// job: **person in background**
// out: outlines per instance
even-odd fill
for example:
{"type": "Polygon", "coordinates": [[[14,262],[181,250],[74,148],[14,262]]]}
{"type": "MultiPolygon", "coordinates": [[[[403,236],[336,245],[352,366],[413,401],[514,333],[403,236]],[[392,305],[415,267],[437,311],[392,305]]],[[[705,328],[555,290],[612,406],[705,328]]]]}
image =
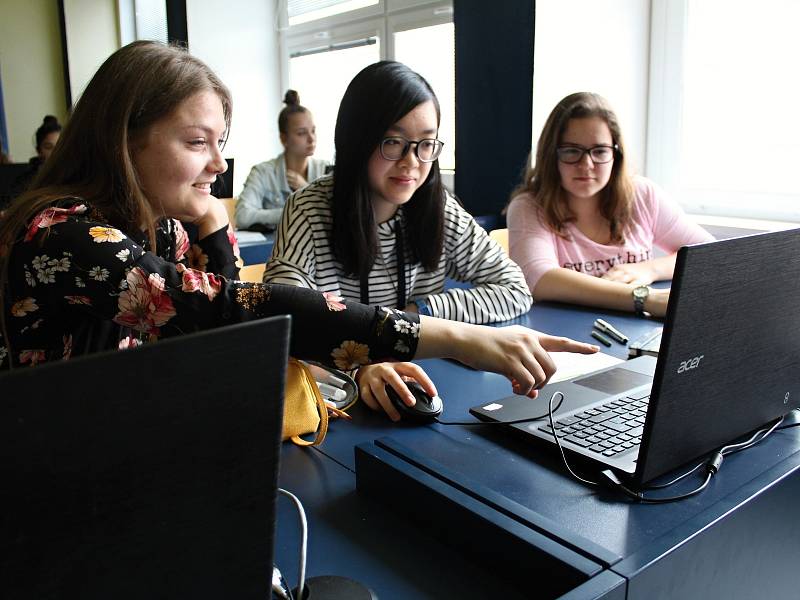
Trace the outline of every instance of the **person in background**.
{"type": "MultiPolygon", "coordinates": [[[[334,174],[320,179],[289,197],[263,280],[316,289],[367,304],[389,305],[401,310],[472,323],[502,322],[526,313],[532,302],[522,271],[443,187],[437,160],[444,144],[437,137],[440,118],[439,102],[427,81],[402,63],[383,61],[364,68],[350,83],[341,101],[335,129],[336,166],[334,174]],[[444,290],[447,278],[469,283],[470,287],[444,290]]],[[[398,418],[385,393],[386,383],[401,391],[404,376],[427,382],[427,375],[415,364],[395,363],[360,369],[356,375],[363,399],[373,408],[383,407],[391,418],[398,418]]]]}
{"type": "Polygon", "coordinates": [[[29,163],[29,169],[17,179],[14,185],[14,196],[24,192],[32,183],[39,171],[41,167],[50,157],[59,139],[62,130],[62,126],[54,115],[48,115],[43,118],[43,122],[35,132],[36,155],[30,158],[29,163]]]}
{"type": "Polygon", "coordinates": [[[280,139],[285,151],[271,160],[255,165],[248,176],[236,205],[235,215],[237,228],[272,231],[280,220],[284,205],[291,192],[305,186],[324,174],[329,164],[326,160],[312,158],[316,147],[316,130],[311,112],[300,104],[298,92],[290,90],[285,93],[284,101],[286,105],[279,113],[278,124],[280,139]]]}
{"type": "MultiPolygon", "coordinates": [[[[237,281],[236,244],[224,205],[210,194],[211,182],[227,168],[221,153],[231,123],[232,103],[229,91],[208,67],[182,49],[150,41],[136,41],[114,52],[100,67],[83,92],[61,140],[31,189],[12,204],[0,227],[0,370],[34,366],[103,350],[124,350],[164,338],[279,314],[292,315],[291,354],[349,370],[375,361],[448,356],[473,367],[506,374],[516,392],[534,397],[556,369],[546,350],[592,353],[597,347],[520,328],[492,328],[458,323],[378,306],[370,307],[329,294],[292,286],[237,281]],[[194,222],[200,232],[197,247],[190,249],[180,221],[194,222]]],[[[119,385],[137,385],[136,373],[119,385]]],[[[415,400],[407,390],[401,397],[411,406],[415,400]]],[[[202,357],[187,357],[207,369],[202,357]]],[[[436,394],[431,383],[426,391],[436,394]]]]}
{"type": "Polygon", "coordinates": [[[35,135],[37,156],[30,159],[31,163],[38,160],[39,164],[44,163],[51,155],[55,146],[59,139],[62,127],[55,116],[48,115],[44,117],[42,125],[37,129],[35,135]]]}
{"type": "Polygon", "coordinates": [[[547,119],[537,146],[535,164],[526,170],[522,183],[513,193],[507,210],[510,255],[522,268],[535,299],[559,301],[664,316],[670,290],[650,288],[650,282],[672,279],[677,251],[683,245],[712,241],[713,237],[687,217],[679,206],[650,180],[629,176],[625,148],[617,117],[605,99],[594,93],[579,92],[569,95],[558,103],[547,119]],[[656,258],[653,252],[654,246],[664,250],[668,255],[656,258]]]}

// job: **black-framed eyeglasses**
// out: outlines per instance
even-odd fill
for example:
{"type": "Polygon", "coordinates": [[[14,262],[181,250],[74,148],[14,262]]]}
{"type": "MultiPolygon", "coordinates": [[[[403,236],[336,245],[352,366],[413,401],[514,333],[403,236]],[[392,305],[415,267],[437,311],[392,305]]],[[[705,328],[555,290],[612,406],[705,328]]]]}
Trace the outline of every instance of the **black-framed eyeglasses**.
{"type": "Polygon", "coordinates": [[[444,143],[437,139],[422,139],[418,141],[411,141],[399,136],[392,136],[382,140],[380,146],[380,152],[382,157],[387,160],[394,161],[400,160],[406,156],[412,145],[415,145],[414,152],[419,161],[424,163],[433,162],[440,156],[444,143]]]}
{"type": "Polygon", "coordinates": [[[556,149],[557,156],[559,161],[568,164],[576,164],[580,162],[585,154],[588,154],[594,164],[604,164],[612,161],[618,149],[618,144],[612,145],[599,145],[588,148],[570,145],[568,146],[561,146],[556,149]]]}

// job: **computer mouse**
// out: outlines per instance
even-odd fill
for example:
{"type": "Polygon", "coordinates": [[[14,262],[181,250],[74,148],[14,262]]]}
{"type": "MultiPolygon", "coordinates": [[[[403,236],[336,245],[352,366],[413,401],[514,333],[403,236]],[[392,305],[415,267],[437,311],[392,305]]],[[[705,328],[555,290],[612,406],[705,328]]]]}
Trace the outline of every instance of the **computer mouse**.
{"type": "Polygon", "coordinates": [[[443,402],[439,396],[429,396],[424,390],[420,384],[414,381],[407,381],[406,385],[416,400],[415,406],[407,406],[391,385],[386,384],[386,391],[388,396],[403,420],[425,423],[433,422],[443,411],[443,402]]]}

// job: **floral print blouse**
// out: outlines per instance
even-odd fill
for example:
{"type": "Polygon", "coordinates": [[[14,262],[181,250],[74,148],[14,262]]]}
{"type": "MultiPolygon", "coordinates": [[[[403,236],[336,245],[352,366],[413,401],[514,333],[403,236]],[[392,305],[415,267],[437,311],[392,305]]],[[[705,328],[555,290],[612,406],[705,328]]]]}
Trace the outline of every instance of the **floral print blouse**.
{"type": "Polygon", "coordinates": [[[33,218],[11,250],[3,310],[10,344],[0,335],[0,372],[13,366],[32,366],[83,354],[112,349],[125,349],[176,335],[279,314],[292,314],[291,355],[318,361],[346,370],[380,360],[408,360],[415,354],[419,333],[419,316],[385,308],[364,306],[346,301],[336,295],[290,286],[238,282],[238,247],[232,228],[223,228],[201,240],[194,240],[178,220],[162,219],[156,227],[156,249],[151,249],[143,231],[121,231],[89,204],[74,200],[45,209],[33,218]]]}

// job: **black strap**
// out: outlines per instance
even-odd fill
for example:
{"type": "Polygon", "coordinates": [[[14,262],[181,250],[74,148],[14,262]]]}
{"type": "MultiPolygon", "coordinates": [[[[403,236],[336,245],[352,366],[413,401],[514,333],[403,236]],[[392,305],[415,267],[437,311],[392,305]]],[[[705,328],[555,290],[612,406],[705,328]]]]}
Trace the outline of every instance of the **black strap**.
{"type": "Polygon", "coordinates": [[[404,246],[404,231],[399,222],[396,233],[397,274],[398,278],[398,304],[397,308],[401,310],[405,308],[406,304],[406,270],[404,246]]]}
{"type": "MultiPolygon", "coordinates": [[[[397,309],[403,309],[406,305],[406,266],[404,244],[404,231],[401,225],[401,220],[398,221],[395,233],[397,261],[397,270],[398,284],[397,288],[398,296],[398,302],[397,309]]],[[[360,289],[361,303],[365,305],[369,305],[369,291],[368,286],[369,270],[362,270],[360,278],[360,289]]],[[[389,275],[388,268],[383,262],[389,275]]],[[[382,254],[380,259],[383,260],[382,254]]]]}
{"type": "Polygon", "coordinates": [[[362,267],[361,271],[360,282],[360,288],[361,296],[360,300],[361,304],[369,306],[368,278],[369,274],[368,270],[362,267]]]}

